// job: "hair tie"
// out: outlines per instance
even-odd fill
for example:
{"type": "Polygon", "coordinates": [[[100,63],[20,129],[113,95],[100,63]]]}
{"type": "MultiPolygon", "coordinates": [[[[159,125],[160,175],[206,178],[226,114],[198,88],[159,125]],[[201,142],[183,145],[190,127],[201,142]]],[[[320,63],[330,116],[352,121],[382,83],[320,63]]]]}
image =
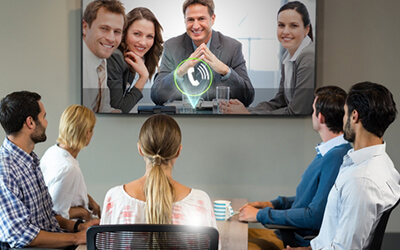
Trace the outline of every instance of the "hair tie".
{"type": "Polygon", "coordinates": [[[157,154],[152,157],[152,161],[153,165],[158,165],[159,167],[164,159],[163,157],[157,154]]]}

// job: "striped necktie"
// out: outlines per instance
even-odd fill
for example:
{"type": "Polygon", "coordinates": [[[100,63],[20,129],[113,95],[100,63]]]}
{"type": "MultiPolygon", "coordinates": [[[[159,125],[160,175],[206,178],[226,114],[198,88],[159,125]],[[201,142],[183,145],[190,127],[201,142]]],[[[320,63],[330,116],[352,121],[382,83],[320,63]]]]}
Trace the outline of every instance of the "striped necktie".
{"type": "Polygon", "coordinates": [[[102,109],[102,100],[104,97],[104,89],[102,88],[102,84],[105,80],[106,76],[105,66],[105,62],[104,59],[100,65],[99,65],[97,69],[98,79],[98,94],[96,98],[96,104],[94,108],[94,112],[97,113],[101,111],[102,109]]]}

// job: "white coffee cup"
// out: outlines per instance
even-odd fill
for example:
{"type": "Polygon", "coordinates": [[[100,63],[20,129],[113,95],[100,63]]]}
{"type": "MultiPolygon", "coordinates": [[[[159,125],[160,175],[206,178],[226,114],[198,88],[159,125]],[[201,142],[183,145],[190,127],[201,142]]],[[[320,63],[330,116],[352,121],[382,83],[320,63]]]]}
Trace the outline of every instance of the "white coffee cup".
{"type": "Polygon", "coordinates": [[[221,221],[228,220],[232,215],[233,217],[234,212],[230,201],[226,200],[215,200],[214,203],[214,212],[216,219],[221,221]]]}

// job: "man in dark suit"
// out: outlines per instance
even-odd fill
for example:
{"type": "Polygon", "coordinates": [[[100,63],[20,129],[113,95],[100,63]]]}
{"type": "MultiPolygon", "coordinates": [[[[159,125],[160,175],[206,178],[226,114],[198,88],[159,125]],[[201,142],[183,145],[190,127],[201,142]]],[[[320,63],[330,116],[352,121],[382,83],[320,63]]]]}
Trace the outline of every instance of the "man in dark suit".
{"type": "Polygon", "coordinates": [[[156,104],[161,105],[169,101],[177,100],[182,98],[182,94],[175,84],[174,77],[174,72],[178,65],[182,63],[178,68],[176,77],[181,79],[187,77],[191,70],[199,64],[199,60],[204,61],[210,67],[213,77],[212,85],[201,97],[206,100],[212,100],[215,96],[215,90],[216,86],[230,86],[230,98],[239,99],[246,106],[250,105],[254,98],[254,90],[247,73],[246,64],[243,56],[241,44],[237,41],[211,29],[215,21],[214,6],[213,0],[186,0],[183,5],[183,11],[185,19],[186,29],[186,33],[168,40],[164,45],[164,52],[159,72],[156,76],[151,91],[151,98],[156,104]],[[197,58],[198,60],[190,59],[197,58]]]}

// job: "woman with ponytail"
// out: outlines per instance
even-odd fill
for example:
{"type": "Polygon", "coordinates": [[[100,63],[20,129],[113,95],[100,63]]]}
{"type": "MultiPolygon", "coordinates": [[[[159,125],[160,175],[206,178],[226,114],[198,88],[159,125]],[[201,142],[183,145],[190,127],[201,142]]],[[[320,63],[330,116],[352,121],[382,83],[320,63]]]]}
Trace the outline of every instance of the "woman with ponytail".
{"type": "Polygon", "coordinates": [[[173,118],[167,115],[161,114],[157,114],[152,116],[146,120],[142,127],[139,135],[138,150],[143,157],[145,162],[146,170],[144,176],[127,184],[118,186],[111,189],[107,192],[104,202],[103,211],[101,218],[101,224],[127,224],[138,223],[161,224],[175,224],[192,225],[211,226],[216,228],[216,222],[211,202],[209,197],[204,191],[190,188],[179,183],[172,178],[172,170],[175,162],[181,151],[181,132],[179,126],[173,118]]]}

